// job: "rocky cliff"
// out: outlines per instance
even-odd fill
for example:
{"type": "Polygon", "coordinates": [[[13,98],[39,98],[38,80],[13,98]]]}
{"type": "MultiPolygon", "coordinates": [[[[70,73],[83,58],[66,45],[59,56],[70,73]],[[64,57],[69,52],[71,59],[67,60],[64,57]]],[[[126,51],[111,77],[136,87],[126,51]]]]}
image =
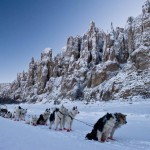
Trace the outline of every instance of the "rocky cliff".
{"type": "Polygon", "coordinates": [[[68,38],[65,48],[62,49],[61,53],[53,58],[52,55],[52,49],[46,48],[41,54],[41,60],[35,61],[33,57],[29,65],[28,72],[19,73],[16,79],[8,88],[2,91],[2,96],[5,91],[5,96],[10,97],[17,101],[21,101],[38,102],[47,99],[46,101],[67,99],[69,100],[84,99],[88,101],[92,99],[99,100],[111,100],[120,98],[124,99],[139,95],[143,97],[150,97],[150,1],[147,0],[142,7],[142,14],[135,18],[131,17],[128,18],[124,29],[119,27],[114,28],[111,22],[111,29],[110,33],[106,33],[102,30],[96,27],[95,23],[91,21],[88,31],[83,36],[71,37],[68,38]]]}

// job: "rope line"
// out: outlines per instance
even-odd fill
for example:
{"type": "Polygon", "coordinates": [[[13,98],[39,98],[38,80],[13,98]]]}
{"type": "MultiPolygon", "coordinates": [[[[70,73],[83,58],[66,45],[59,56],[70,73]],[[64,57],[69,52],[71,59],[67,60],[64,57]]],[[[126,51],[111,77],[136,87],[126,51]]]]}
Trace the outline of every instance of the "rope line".
{"type": "Polygon", "coordinates": [[[74,118],[73,119],[86,125],[92,127],[94,127],[94,124],[88,123],[74,118]]]}

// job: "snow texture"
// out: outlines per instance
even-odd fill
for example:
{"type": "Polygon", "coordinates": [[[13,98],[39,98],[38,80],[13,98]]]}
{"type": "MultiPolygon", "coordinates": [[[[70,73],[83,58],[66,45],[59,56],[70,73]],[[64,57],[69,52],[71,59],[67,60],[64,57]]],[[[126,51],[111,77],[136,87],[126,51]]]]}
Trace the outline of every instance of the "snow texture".
{"type": "MultiPolygon", "coordinates": [[[[63,101],[58,107],[62,104],[70,110],[73,106],[77,106],[80,112],[75,119],[89,123],[93,124],[101,117],[108,112],[119,112],[123,113],[127,115],[127,124],[118,129],[115,133],[114,138],[117,140],[113,141],[102,143],[95,141],[90,141],[85,139],[85,135],[90,132],[92,128],[78,121],[74,120],[73,127],[73,131],[67,133],[66,130],[60,131],[56,131],[52,128],[50,131],[49,126],[36,126],[28,125],[23,121],[15,121],[8,119],[0,117],[0,149],[3,150],[46,150],[53,149],[58,150],[62,149],[69,150],[91,150],[91,149],[95,150],[99,149],[110,150],[150,150],[150,133],[149,135],[150,127],[150,100],[145,100],[138,98],[133,99],[135,100],[124,102],[119,100],[110,102],[92,102],[87,105],[86,106],[86,102],[71,102],[63,101]]],[[[37,104],[21,104],[20,106],[24,108],[28,108],[28,113],[26,119],[28,118],[28,115],[39,115],[44,112],[45,109],[55,107],[52,103],[43,104],[39,103],[37,104]]],[[[16,105],[7,105],[9,110],[13,111],[16,105]]]]}

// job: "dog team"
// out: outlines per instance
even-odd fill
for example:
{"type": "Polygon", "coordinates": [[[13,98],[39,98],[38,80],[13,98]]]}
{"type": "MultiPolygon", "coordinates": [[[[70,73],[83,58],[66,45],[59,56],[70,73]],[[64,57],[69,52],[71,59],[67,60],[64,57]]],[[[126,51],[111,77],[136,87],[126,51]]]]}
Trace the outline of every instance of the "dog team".
{"type": "MultiPolygon", "coordinates": [[[[41,115],[38,117],[35,115],[29,116],[28,119],[25,120],[26,115],[27,113],[27,109],[24,109],[19,106],[16,109],[15,107],[15,111],[12,113],[6,109],[1,109],[0,107],[0,116],[13,119],[16,121],[22,120],[25,121],[26,124],[30,124],[35,126],[38,125],[47,125],[48,119],[50,124],[49,129],[61,130],[65,130],[69,133],[72,129],[72,124],[75,117],[79,112],[77,106],[73,107],[72,110],[69,111],[67,108],[62,105],[60,108],[55,108],[51,109],[49,108],[45,110],[43,114],[39,114],[41,115]]],[[[126,115],[125,115],[121,113],[117,113],[111,114],[113,113],[108,113],[102,117],[95,123],[91,132],[86,135],[86,139],[91,140],[95,140],[100,142],[104,142],[109,140],[107,139],[114,140],[113,136],[116,130],[117,129],[128,122],[126,120],[126,115]]]]}
{"type": "Polygon", "coordinates": [[[62,105],[60,108],[55,108],[51,109],[49,108],[45,110],[43,114],[39,114],[41,115],[38,117],[35,115],[30,116],[30,114],[28,118],[28,119],[25,120],[26,115],[27,113],[27,109],[24,109],[19,106],[16,109],[15,107],[15,111],[12,113],[6,109],[5,111],[2,109],[0,109],[0,112],[4,112],[0,115],[1,116],[5,118],[7,118],[14,119],[16,121],[22,120],[25,121],[26,124],[30,124],[35,126],[38,125],[47,125],[48,119],[50,122],[50,130],[54,125],[54,129],[57,130],[58,130],[58,126],[60,131],[64,129],[68,131],[68,132],[72,130],[72,124],[75,117],[79,112],[77,106],[72,108],[72,110],[68,111],[68,109],[62,105]]]}

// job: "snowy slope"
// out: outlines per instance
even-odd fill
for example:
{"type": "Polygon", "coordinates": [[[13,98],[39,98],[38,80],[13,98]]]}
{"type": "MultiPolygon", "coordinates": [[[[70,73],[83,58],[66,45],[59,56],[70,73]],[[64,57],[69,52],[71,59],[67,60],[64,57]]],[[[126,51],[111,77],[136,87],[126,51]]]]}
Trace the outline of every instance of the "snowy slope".
{"type": "MultiPolygon", "coordinates": [[[[62,102],[69,110],[74,106],[78,106],[80,112],[76,118],[76,119],[93,124],[102,116],[107,112],[119,112],[127,114],[127,124],[118,129],[114,136],[117,141],[111,141],[103,143],[92,141],[85,140],[85,135],[93,128],[75,120],[73,126],[73,131],[71,132],[50,130],[47,126],[36,126],[36,127],[26,124],[22,121],[18,122],[0,117],[0,150],[58,150],[62,149],[67,150],[96,150],[100,149],[107,150],[150,150],[150,133],[149,135],[150,127],[150,101],[146,100],[138,99],[138,100],[122,102],[122,101],[103,102],[99,102],[91,103],[87,105],[83,102],[62,102]]],[[[21,107],[28,108],[28,112],[27,116],[30,114],[36,114],[38,115],[43,112],[47,108],[51,108],[55,106],[51,104],[44,104],[40,103],[38,104],[21,104],[21,107]]],[[[13,110],[16,105],[8,105],[8,110],[13,110]]]]}

